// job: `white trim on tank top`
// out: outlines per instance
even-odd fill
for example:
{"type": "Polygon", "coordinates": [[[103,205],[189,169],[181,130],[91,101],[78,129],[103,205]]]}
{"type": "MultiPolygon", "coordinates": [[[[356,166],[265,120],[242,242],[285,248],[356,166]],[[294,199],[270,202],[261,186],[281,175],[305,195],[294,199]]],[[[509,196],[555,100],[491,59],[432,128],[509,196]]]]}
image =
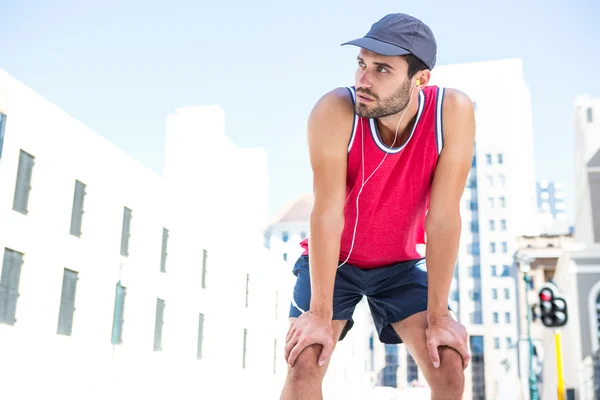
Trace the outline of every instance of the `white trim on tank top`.
{"type": "Polygon", "coordinates": [[[418,111],[415,123],[409,137],[403,145],[398,148],[392,149],[385,145],[381,140],[379,132],[376,123],[376,118],[369,119],[371,129],[371,133],[374,140],[378,147],[383,151],[392,154],[398,153],[408,144],[412,137],[417,127],[421,117],[425,102],[425,96],[423,91],[419,91],[419,100],[418,111]]]}
{"type": "Polygon", "coordinates": [[[442,112],[444,93],[445,93],[444,88],[438,88],[437,92],[436,117],[436,143],[439,156],[443,148],[444,143],[443,132],[443,123],[442,112]]]}
{"type": "MultiPolygon", "coordinates": [[[[356,132],[358,124],[358,116],[354,111],[354,121],[350,139],[348,147],[348,153],[350,153],[356,134],[356,132]]],[[[355,88],[351,87],[347,88],[350,90],[352,97],[353,104],[353,108],[355,107],[356,99],[356,93],[355,88]]]]}

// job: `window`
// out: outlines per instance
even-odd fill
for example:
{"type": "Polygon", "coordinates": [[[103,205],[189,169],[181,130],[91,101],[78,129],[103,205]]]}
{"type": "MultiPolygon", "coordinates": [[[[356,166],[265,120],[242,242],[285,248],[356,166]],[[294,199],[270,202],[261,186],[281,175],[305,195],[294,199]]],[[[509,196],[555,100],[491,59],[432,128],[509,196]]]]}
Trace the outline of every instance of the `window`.
{"type": "Polygon", "coordinates": [[[487,165],[491,165],[492,163],[492,155],[488,153],[487,155],[486,153],[486,163],[487,165]]]}
{"type": "Polygon", "coordinates": [[[471,354],[472,386],[473,400],[485,400],[486,397],[485,392],[486,391],[485,384],[485,374],[484,349],[484,345],[483,336],[470,336],[469,341],[470,339],[471,354]]]}
{"type": "Polygon", "coordinates": [[[74,312],[75,310],[74,304],[75,304],[76,289],[78,278],[78,273],[68,269],[64,269],[60,306],[58,328],[57,333],[63,335],[70,336],[72,332],[74,312]]]}
{"type": "Polygon", "coordinates": [[[488,198],[489,206],[492,210],[495,206],[494,203],[494,199],[491,197],[488,198]]]}
{"type": "Polygon", "coordinates": [[[247,354],[247,340],[248,332],[246,328],[244,328],[243,337],[243,347],[242,364],[242,368],[244,369],[246,368],[246,364],[247,358],[246,360],[247,354]]]}
{"type": "Polygon", "coordinates": [[[247,272],[246,277],[245,295],[245,307],[247,308],[249,304],[249,275],[247,272]]]}
{"type": "Polygon", "coordinates": [[[289,233],[287,231],[283,231],[285,232],[282,232],[282,238],[283,242],[288,242],[289,238],[289,233]]]}
{"type": "Polygon", "coordinates": [[[473,200],[472,199],[469,203],[469,207],[471,211],[477,211],[478,209],[478,205],[477,201],[473,200]]]}
{"type": "Polygon", "coordinates": [[[490,245],[490,253],[496,253],[496,244],[493,242],[491,242],[490,245]]]}
{"type": "Polygon", "coordinates": [[[474,289],[476,290],[470,290],[470,296],[472,300],[476,302],[480,302],[481,300],[481,291],[478,289],[474,289]]]}
{"type": "Polygon", "coordinates": [[[16,321],[16,308],[19,295],[18,290],[24,254],[5,247],[0,282],[0,323],[14,325],[16,321]]]}
{"type": "Polygon", "coordinates": [[[505,197],[500,197],[499,200],[500,204],[500,208],[505,208],[506,206],[506,204],[505,197]]]}
{"type": "Polygon", "coordinates": [[[510,267],[508,265],[504,265],[503,268],[503,270],[501,276],[506,277],[510,276],[510,267]]]}
{"type": "Polygon", "coordinates": [[[504,291],[504,296],[506,300],[510,300],[510,290],[507,288],[505,288],[504,291]]]}
{"type": "Polygon", "coordinates": [[[503,155],[504,154],[500,153],[498,154],[497,155],[497,163],[499,164],[503,164],[503,155]]]}
{"type": "Polygon", "coordinates": [[[82,218],[84,213],[83,208],[85,193],[86,185],[76,179],[75,185],[72,212],[70,230],[70,234],[77,237],[81,237],[82,218]]]}
{"type": "Polygon", "coordinates": [[[35,161],[35,158],[31,155],[22,150],[21,149],[19,159],[16,184],[13,205],[13,210],[21,213],[27,215],[28,211],[28,201],[31,188],[32,172],[35,161]]]}
{"type": "Polygon", "coordinates": [[[494,348],[496,349],[500,349],[500,338],[495,337],[494,340],[494,348]]]}
{"type": "Polygon", "coordinates": [[[202,358],[203,333],[204,327],[204,314],[199,312],[198,338],[197,345],[197,360],[201,360],[202,358]]]}
{"type": "Polygon", "coordinates": [[[157,298],[156,311],[155,324],[154,347],[154,351],[162,351],[162,336],[164,320],[164,316],[165,302],[163,299],[157,298]]]}
{"type": "Polygon", "coordinates": [[[492,298],[493,300],[497,300],[498,298],[498,291],[495,287],[493,290],[492,288],[492,298]]]}
{"type": "Polygon", "coordinates": [[[508,251],[507,243],[506,242],[502,242],[501,245],[502,253],[507,253],[508,251]]]}
{"type": "Polygon", "coordinates": [[[512,338],[508,337],[506,339],[506,344],[507,348],[511,348],[512,346],[512,338]]]}
{"type": "Polygon", "coordinates": [[[2,113],[0,113],[0,160],[2,156],[3,143],[4,141],[4,136],[6,120],[6,115],[2,113]]]}
{"type": "Polygon", "coordinates": [[[509,324],[511,323],[511,316],[510,312],[505,312],[505,321],[508,325],[509,324]]]}
{"type": "Polygon", "coordinates": [[[112,337],[111,342],[113,345],[122,344],[122,335],[124,320],[124,305],[126,294],[126,288],[122,286],[120,280],[116,285],[116,289],[114,311],[113,318],[112,337]]]}
{"type": "Polygon", "coordinates": [[[494,231],[495,229],[495,221],[493,220],[489,220],[489,229],[490,231],[494,231]]]}
{"type": "Polygon", "coordinates": [[[475,154],[472,159],[472,162],[471,167],[473,167],[473,168],[477,166],[476,158],[475,154]]]}
{"type": "Polygon", "coordinates": [[[201,283],[201,288],[206,288],[206,284],[207,266],[207,250],[205,249],[203,249],[203,259],[202,264],[201,283]]]}
{"type": "Polygon", "coordinates": [[[505,186],[506,182],[506,180],[505,175],[499,175],[498,178],[499,178],[500,186],[503,187],[505,186]]]}
{"type": "Polygon", "coordinates": [[[122,228],[121,251],[120,255],[126,257],[130,254],[128,252],[130,233],[130,228],[131,224],[132,212],[128,207],[124,207],[124,211],[122,228]]]}
{"type": "Polygon", "coordinates": [[[471,267],[469,267],[469,276],[473,277],[478,278],[481,276],[480,271],[480,267],[479,265],[475,265],[471,267]]]}
{"type": "Polygon", "coordinates": [[[277,339],[274,339],[274,345],[273,362],[273,374],[275,375],[277,371],[276,372],[277,360],[277,339]]]}
{"type": "Polygon", "coordinates": [[[411,354],[408,351],[406,352],[407,356],[407,381],[410,385],[413,381],[418,381],[418,366],[415,361],[411,354]]]}
{"type": "Polygon", "coordinates": [[[288,260],[288,255],[287,253],[283,253],[283,260],[286,261],[288,260]]]}
{"type": "Polygon", "coordinates": [[[497,266],[495,265],[491,265],[491,276],[497,276],[497,266]]]}
{"type": "Polygon", "coordinates": [[[493,322],[494,324],[498,324],[499,322],[499,316],[498,312],[494,312],[493,315],[493,322]]]}
{"type": "Polygon", "coordinates": [[[471,224],[471,232],[474,233],[478,233],[479,231],[479,226],[478,221],[472,221],[471,224]]]}
{"type": "Polygon", "coordinates": [[[593,122],[593,111],[591,107],[589,107],[588,109],[587,107],[586,114],[588,124],[593,122]]]}
{"type": "Polygon", "coordinates": [[[507,225],[506,220],[502,219],[500,222],[500,230],[502,231],[506,231],[507,227],[507,225]]]}
{"type": "Polygon", "coordinates": [[[477,311],[470,314],[470,318],[471,324],[482,324],[482,313],[481,311],[477,311]]]}
{"type": "Polygon", "coordinates": [[[474,242],[476,243],[468,244],[468,250],[469,254],[474,255],[479,255],[480,253],[480,243],[478,242],[474,242]]]}
{"type": "Polygon", "coordinates": [[[307,237],[307,233],[304,231],[302,231],[300,235],[302,240],[306,238],[307,237]]]}
{"type": "Polygon", "coordinates": [[[162,237],[161,259],[160,271],[162,272],[166,272],[166,265],[167,253],[168,255],[167,249],[169,234],[169,230],[165,228],[163,228],[162,237]]]}

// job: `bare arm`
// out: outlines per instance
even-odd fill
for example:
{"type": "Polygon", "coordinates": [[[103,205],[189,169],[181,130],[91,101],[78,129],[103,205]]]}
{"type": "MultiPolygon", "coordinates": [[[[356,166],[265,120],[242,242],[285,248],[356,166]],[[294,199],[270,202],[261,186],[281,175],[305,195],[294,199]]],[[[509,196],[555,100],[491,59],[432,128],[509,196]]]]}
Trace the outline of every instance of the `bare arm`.
{"type": "Polygon", "coordinates": [[[339,257],[341,235],[344,225],[344,207],[346,186],[347,150],[353,122],[353,106],[347,90],[342,88],[333,91],[322,97],[313,109],[308,121],[308,143],[313,176],[314,204],[310,219],[310,232],[309,243],[310,265],[311,297],[310,311],[299,316],[291,325],[286,338],[285,357],[289,365],[293,367],[298,355],[307,347],[314,344],[322,344],[322,349],[317,361],[318,365],[323,365],[332,353],[335,339],[332,327],[334,285],[339,257]]]}
{"type": "Polygon", "coordinates": [[[331,320],[332,316],[334,283],[339,257],[341,235],[344,225],[344,204],[346,192],[346,179],[348,148],[353,119],[352,104],[346,89],[342,88],[328,93],[315,106],[310,116],[308,126],[308,140],[310,159],[313,175],[314,206],[310,219],[310,231],[309,248],[311,271],[311,297],[310,312],[331,320]]]}
{"type": "MultiPolygon", "coordinates": [[[[452,325],[448,321],[448,297],[457,257],[461,230],[460,201],[471,165],[473,155],[475,135],[475,121],[472,103],[468,96],[457,90],[447,89],[442,109],[444,125],[444,147],[440,155],[434,176],[430,197],[430,205],[426,221],[427,242],[426,249],[426,258],[428,274],[428,301],[427,318],[429,327],[437,326],[448,328],[452,325]]],[[[429,339],[435,338],[430,344],[430,355],[440,345],[450,345],[460,352],[466,365],[469,359],[466,347],[466,331],[464,331],[465,343],[455,337],[456,343],[446,338],[440,333],[436,337],[432,335],[429,339]]],[[[439,364],[439,358],[432,355],[432,361],[439,364]]]]}

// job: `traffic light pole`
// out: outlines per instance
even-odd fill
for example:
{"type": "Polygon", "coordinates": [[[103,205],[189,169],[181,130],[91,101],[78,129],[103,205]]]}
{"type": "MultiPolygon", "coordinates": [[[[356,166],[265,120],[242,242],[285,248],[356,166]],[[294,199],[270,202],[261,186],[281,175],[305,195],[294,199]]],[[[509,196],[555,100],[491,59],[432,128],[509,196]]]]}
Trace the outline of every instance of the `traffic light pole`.
{"type": "Polygon", "coordinates": [[[557,399],[560,400],[564,400],[564,384],[562,356],[561,335],[560,330],[556,330],[555,333],[556,358],[557,366],[557,399]]]}
{"type": "MultiPolygon", "coordinates": [[[[537,377],[533,370],[533,358],[534,350],[531,334],[531,311],[526,294],[525,298],[527,311],[527,329],[529,349],[529,384],[530,400],[539,400],[538,388],[537,381],[537,377]]],[[[531,278],[528,274],[524,274],[524,278],[526,286],[525,288],[525,292],[527,295],[527,289],[530,284],[531,278]]]]}

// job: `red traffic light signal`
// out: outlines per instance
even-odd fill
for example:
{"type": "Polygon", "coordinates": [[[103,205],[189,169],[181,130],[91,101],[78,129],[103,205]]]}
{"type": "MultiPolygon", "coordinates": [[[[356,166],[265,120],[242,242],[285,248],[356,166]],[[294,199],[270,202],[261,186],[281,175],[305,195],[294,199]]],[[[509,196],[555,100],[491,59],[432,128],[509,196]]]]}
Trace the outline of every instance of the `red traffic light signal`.
{"type": "Polygon", "coordinates": [[[565,325],[568,319],[567,306],[567,302],[564,297],[560,296],[558,288],[555,284],[548,282],[542,288],[539,293],[541,317],[542,324],[548,327],[560,327],[565,325]]]}

